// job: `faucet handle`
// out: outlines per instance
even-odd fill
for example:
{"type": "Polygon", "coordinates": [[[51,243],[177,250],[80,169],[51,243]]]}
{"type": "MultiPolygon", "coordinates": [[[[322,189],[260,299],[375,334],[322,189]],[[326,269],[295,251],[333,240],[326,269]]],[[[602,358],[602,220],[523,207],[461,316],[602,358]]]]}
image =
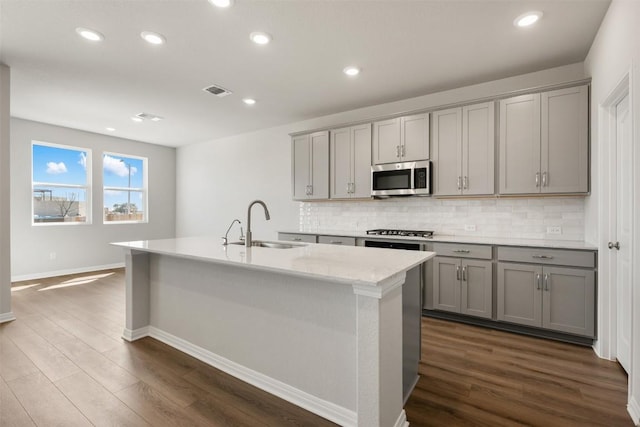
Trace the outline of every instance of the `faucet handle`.
{"type": "Polygon", "coordinates": [[[225,247],[226,246],[228,245],[228,241],[227,237],[221,237],[223,241],[224,242],[222,243],[225,247]]]}

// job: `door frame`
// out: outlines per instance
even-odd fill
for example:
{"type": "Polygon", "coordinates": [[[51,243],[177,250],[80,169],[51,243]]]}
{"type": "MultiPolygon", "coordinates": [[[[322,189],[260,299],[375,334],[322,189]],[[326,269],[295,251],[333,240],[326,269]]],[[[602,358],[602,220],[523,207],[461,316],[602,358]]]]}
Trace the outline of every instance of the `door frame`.
{"type": "MultiPolygon", "coordinates": [[[[615,184],[615,178],[611,179],[616,167],[616,147],[613,143],[616,139],[616,106],[625,96],[629,97],[630,116],[632,121],[632,140],[633,164],[640,165],[640,150],[637,143],[639,121],[636,116],[636,99],[634,91],[634,69],[631,65],[598,108],[598,139],[599,153],[598,172],[594,177],[597,183],[599,196],[598,207],[598,339],[594,345],[594,350],[600,357],[615,360],[617,353],[617,290],[615,284],[615,260],[607,245],[616,232],[610,221],[615,208],[612,204],[611,190],[615,184]]],[[[640,320],[640,268],[634,268],[632,272],[631,301],[632,306],[631,321],[631,346],[628,399],[628,411],[637,424],[640,413],[640,362],[640,328],[633,328],[640,320]]],[[[638,245],[640,241],[640,215],[634,215],[633,234],[631,240],[633,265],[640,265],[640,253],[638,245]]],[[[633,177],[634,192],[640,189],[640,175],[634,168],[633,177]]],[[[634,198],[633,207],[635,213],[640,213],[640,198],[634,198]]]]}

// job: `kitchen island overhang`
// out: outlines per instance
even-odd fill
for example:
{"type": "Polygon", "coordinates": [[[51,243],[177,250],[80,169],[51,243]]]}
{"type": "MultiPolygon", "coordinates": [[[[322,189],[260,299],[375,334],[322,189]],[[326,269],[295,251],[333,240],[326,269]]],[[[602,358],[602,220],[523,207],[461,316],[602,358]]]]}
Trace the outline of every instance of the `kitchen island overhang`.
{"type": "Polygon", "coordinates": [[[432,258],[433,253],[313,244],[286,249],[222,245],[214,238],[180,238],[118,243],[114,244],[125,248],[126,274],[126,327],[122,337],[129,341],[151,336],[247,382],[341,425],[356,426],[406,426],[406,416],[402,407],[402,288],[407,271],[432,258]]]}

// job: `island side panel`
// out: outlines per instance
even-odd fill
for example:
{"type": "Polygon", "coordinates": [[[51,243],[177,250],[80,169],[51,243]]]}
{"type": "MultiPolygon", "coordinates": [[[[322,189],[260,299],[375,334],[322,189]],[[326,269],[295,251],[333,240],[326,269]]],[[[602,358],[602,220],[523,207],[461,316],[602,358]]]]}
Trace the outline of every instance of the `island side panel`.
{"type": "MultiPolygon", "coordinates": [[[[253,270],[245,267],[183,259],[153,253],[150,258],[150,313],[151,335],[165,340],[167,335],[177,337],[210,353],[207,357],[220,368],[241,366],[292,387],[316,398],[309,406],[302,398],[292,402],[324,416],[333,415],[333,420],[348,425],[355,419],[357,386],[356,381],[356,319],[357,303],[351,287],[347,285],[277,273],[253,270]],[[317,407],[327,403],[324,409],[317,407]]],[[[277,389],[266,390],[278,394],[277,389]]],[[[251,382],[247,375],[244,380],[251,382]]],[[[291,398],[285,394],[280,397],[291,398]]]]}
{"type": "Polygon", "coordinates": [[[150,317],[149,298],[149,253],[127,249],[125,253],[126,318],[125,321],[125,329],[123,332],[123,338],[128,341],[133,341],[147,336],[150,317]]]}

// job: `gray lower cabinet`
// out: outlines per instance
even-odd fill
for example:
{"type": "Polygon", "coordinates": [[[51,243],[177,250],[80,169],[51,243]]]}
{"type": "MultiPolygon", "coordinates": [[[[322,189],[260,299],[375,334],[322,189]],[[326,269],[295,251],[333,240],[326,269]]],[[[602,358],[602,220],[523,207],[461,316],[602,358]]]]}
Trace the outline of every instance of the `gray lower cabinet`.
{"type": "Polygon", "coordinates": [[[313,234],[286,233],[280,232],[278,234],[278,239],[284,241],[300,242],[311,243],[317,243],[317,236],[313,234]]]}
{"type": "Polygon", "coordinates": [[[595,271],[589,269],[555,266],[498,262],[497,301],[497,320],[525,325],[578,335],[593,337],[595,330],[595,271]]]}
{"type": "Polygon", "coordinates": [[[493,265],[492,261],[436,256],[433,263],[434,280],[433,285],[433,309],[440,310],[485,318],[492,318],[492,295],[493,265]]]}

